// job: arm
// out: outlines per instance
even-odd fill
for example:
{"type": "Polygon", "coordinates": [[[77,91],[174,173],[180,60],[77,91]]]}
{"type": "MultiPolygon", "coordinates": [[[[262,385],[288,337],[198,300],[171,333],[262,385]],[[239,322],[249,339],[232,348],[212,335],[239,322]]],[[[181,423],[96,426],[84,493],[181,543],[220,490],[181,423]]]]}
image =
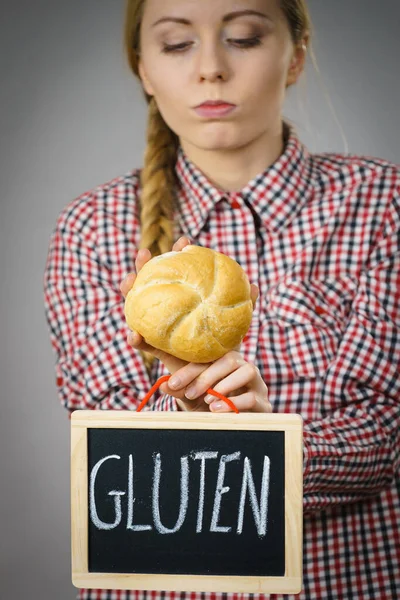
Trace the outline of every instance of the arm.
{"type": "MultiPolygon", "coordinates": [[[[126,272],[132,269],[135,249],[111,217],[107,225],[108,239],[112,240],[111,253],[117,264],[112,273],[107,258],[99,250],[98,230],[96,220],[96,213],[88,197],[77,202],[61,214],[51,239],[44,275],[44,290],[45,312],[50,332],[51,343],[56,355],[56,374],[59,399],[68,410],[85,409],[135,409],[152,385],[139,351],[129,346],[126,338],[128,330],[124,314],[124,300],[117,285],[126,272]]],[[[149,402],[153,402],[160,394],[159,390],[149,402]]]]}
{"type": "Polygon", "coordinates": [[[304,421],[304,511],[308,512],[339,504],[361,500],[380,493],[384,488],[391,485],[400,467],[400,204],[397,198],[388,210],[383,235],[371,253],[368,263],[360,278],[358,291],[353,303],[350,319],[334,361],[330,366],[323,383],[321,404],[325,408],[326,416],[318,421],[304,421]]]}

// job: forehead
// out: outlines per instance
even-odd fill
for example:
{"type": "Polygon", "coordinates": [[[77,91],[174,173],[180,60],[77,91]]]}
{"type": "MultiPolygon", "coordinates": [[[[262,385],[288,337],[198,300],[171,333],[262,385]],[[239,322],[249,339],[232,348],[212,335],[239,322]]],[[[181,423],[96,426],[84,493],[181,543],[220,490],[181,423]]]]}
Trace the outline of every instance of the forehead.
{"type": "Polygon", "coordinates": [[[224,16],[230,13],[248,10],[256,11],[270,17],[279,16],[280,11],[279,0],[145,0],[144,19],[150,26],[154,22],[165,17],[182,17],[194,23],[207,23],[211,22],[222,21],[224,16]]]}

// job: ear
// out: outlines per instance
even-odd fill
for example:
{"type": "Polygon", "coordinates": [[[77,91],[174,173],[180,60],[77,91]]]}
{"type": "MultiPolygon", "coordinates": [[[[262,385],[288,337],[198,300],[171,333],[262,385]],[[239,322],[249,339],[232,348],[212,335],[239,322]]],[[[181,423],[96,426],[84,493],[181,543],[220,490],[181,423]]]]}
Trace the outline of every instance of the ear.
{"type": "Polygon", "coordinates": [[[154,92],[146,73],[146,71],[144,67],[142,59],[139,59],[138,65],[138,69],[139,73],[143,86],[145,90],[148,95],[153,96],[154,92]]]}
{"type": "Polygon", "coordinates": [[[294,48],[287,76],[286,88],[296,83],[304,69],[305,64],[306,60],[308,40],[308,36],[300,41],[294,48]]]}

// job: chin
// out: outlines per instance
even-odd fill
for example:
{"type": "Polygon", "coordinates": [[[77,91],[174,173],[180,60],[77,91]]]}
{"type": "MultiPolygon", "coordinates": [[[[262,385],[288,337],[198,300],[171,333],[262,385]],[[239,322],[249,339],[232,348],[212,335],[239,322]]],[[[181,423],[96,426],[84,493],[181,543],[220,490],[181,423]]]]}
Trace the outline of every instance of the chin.
{"type": "Polygon", "coordinates": [[[233,148],[234,146],[230,143],[224,143],[217,141],[213,142],[209,140],[206,142],[204,141],[203,143],[199,144],[198,143],[198,147],[203,149],[204,150],[214,151],[218,150],[222,151],[223,150],[229,150],[233,148]]]}
{"type": "Polygon", "coordinates": [[[221,126],[215,127],[214,123],[212,127],[206,127],[197,138],[199,147],[210,150],[228,150],[236,148],[240,145],[241,137],[238,131],[234,132],[225,127],[221,126]]]}
{"type": "Polygon", "coordinates": [[[187,126],[183,132],[178,131],[178,135],[181,139],[185,140],[187,144],[203,151],[229,151],[237,149],[243,146],[246,142],[249,136],[245,131],[243,127],[239,128],[236,124],[217,122],[214,121],[194,126],[187,126]]]}

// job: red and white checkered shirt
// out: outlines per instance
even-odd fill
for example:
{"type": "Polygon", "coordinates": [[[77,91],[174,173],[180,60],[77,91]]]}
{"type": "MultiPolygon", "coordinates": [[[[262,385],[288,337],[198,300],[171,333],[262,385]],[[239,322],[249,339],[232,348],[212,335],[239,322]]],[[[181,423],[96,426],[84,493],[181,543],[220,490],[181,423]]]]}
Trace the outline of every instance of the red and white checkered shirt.
{"type": "MultiPolygon", "coordinates": [[[[234,258],[260,290],[249,331],[240,348],[245,359],[259,368],[268,389],[273,412],[300,413],[304,420],[304,587],[300,595],[255,595],[256,599],[393,600],[400,595],[400,167],[378,158],[333,154],[311,154],[299,140],[293,127],[284,151],[277,161],[235,194],[217,189],[179,148],[176,169],[181,184],[174,240],[186,234],[194,244],[211,248],[234,258]]],[[[134,409],[160,376],[170,374],[158,360],[149,378],[139,352],[128,345],[123,299],[118,286],[127,273],[134,270],[140,237],[138,208],[139,172],[137,168],[80,196],[63,208],[51,238],[44,279],[46,313],[56,360],[57,387],[60,401],[68,409],[134,409]]],[[[245,594],[186,594],[162,592],[81,590],[78,597],[83,600],[172,599],[208,600],[250,598],[245,594]]],[[[149,408],[156,410],[176,410],[174,399],[157,391],[149,408]]]]}

